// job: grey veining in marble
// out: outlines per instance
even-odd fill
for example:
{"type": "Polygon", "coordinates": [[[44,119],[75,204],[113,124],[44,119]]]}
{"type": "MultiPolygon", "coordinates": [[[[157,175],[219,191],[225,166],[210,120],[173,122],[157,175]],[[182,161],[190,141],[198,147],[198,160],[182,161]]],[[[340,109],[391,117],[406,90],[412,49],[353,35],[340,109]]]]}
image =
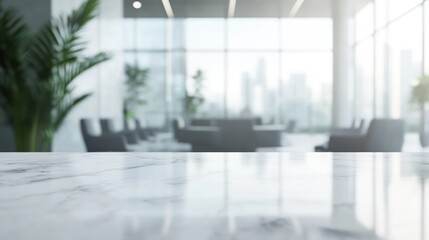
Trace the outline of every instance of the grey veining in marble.
{"type": "Polygon", "coordinates": [[[223,239],[297,239],[301,240],[374,239],[429,240],[429,154],[345,154],[229,153],[154,153],[138,154],[105,153],[101,154],[0,154],[0,240],[66,240],[73,239],[86,240],[101,239],[105,240],[164,239],[196,240],[223,239]]]}

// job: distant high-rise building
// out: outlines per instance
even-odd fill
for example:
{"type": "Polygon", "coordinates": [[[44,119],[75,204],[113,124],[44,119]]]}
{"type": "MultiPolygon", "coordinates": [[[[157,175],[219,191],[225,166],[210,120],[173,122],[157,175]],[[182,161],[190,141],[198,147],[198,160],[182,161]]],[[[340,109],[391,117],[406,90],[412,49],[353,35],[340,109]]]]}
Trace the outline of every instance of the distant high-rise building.
{"type": "Polygon", "coordinates": [[[283,114],[285,115],[284,118],[286,120],[293,120],[297,121],[300,128],[310,129],[311,125],[310,119],[311,105],[311,91],[307,84],[307,76],[304,74],[291,74],[289,77],[289,81],[285,84],[284,89],[285,94],[284,97],[284,106],[285,110],[283,114]]]}
{"type": "Polygon", "coordinates": [[[253,93],[252,83],[252,79],[248,73],[244,73],[242,76],[241,82],[242,90],[242,99],[243,107],[241,111],[241,115],[245,116],[253,114],[252,113],[253,93]]]}
{"type": "Polygon", "coordinates": [[[264,58],[260,58],[258,61],[256,69],[256,76],[254,88],[254,92],[258,92],[256,101],[258,101],[258,106],[255,106],[254,113],[259,114],[268,119],[271,115],[270,109],[272,108],[271,104],[268,100],[268,90],[267,85],[268,81],[267,76],[267,70],[266,61],[264,58]]]}

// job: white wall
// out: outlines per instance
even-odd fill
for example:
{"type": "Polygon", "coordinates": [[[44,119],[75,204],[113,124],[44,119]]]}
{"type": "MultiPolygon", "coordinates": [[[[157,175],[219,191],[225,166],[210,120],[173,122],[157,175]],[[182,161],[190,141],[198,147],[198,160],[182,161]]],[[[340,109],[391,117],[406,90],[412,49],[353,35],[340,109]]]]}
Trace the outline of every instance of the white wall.
{"type": "MultiPolygon", "coordinates": [[[[123,5],[122,0],[102,0],[101,3],[99,16],[88,25],[83,34],[84,38],[88,43],[88,48],[85,54],[93,54],[102,51],[106,51],[113,54],[113,58],[109,61],[91,70],[80,77],[75,82],[75,93],[79,94],[91,92],[94,93],[90,98],[73,110],[55,136],[53,144],[53,151],[58,152],[83,152],[85,149],[79,126],[79,120],[82,118],[93,118],[94,120],[106,117],[115,119],[117,123],[122,123],[122,100],[124,72],[124,67],[122,47],[122,31],[123,5]]],[[[52,0],[52,15],[56,16],[61,13],[67,13],[78,6],[84,0],[52,0]]]]}

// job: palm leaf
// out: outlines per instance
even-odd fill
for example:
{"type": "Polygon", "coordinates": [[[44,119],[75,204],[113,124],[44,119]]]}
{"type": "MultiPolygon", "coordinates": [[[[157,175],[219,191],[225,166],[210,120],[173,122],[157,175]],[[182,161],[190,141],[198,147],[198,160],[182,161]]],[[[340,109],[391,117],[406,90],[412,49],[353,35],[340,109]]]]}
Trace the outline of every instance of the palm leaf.
{"type": "Polygon", "coordinates": [[[0,106],[2,109],[8,123],[12,124],[14,117],[22,115],[25,110],[23,106],[17,106],[17,102],[22,101],[24,97],[19,96],[25,86],[25,79],[26,77],[25,66],[23,62],[24,56],[21,48],[23,44],[28,36],[27,32],[27,27],[22,18],[14,9],[6,8],[0,4],[0,106]]]}
{"type": "Polygon", "coordinates": [[[0,5],[0,67],[4,73],[3,73],[5,77],[12,77],[16,79],[23,80],[25,75],[25,71],[23,65],[21,47],[27,36],[27,27],[22,18],[17,13],[14,9],[6,8],[0,5]]]}
{"type": "Polygon", "coordinates": [[[49,140],[73,108],[90,96],[89,93],[76,98],[72,98],[73,92],[72,82],[80,75],[100,63],[109,59],[110,55],[101,53],[88,57],[83,57],[82,53],[87,45],[81,38],[81,32],[88,22],[96,17],[99,0],[87,0],[77,9],[67,16],[61,16],[52,20],[41,28],[36,34],[30,34],[22,19],[14,10],[3,7],[1,0],[0,1],[0,108],[5,112],[9,124],[13,127],[18,151],[34,151],[37,147],[37,139],[42,136],[49,140]]]}
{"type": "Polygon", "coordinates": [[[100,53],[90,57],[86,57],[81,60],[79,60],[58,66],[55,70],[55,74],[54,78],[59,79],[64,82],[64,87],[69,87],[73,80],[80,75],[90,69],[97,65],[110,59],[112,57],[108,54],[104,53],[100,53]]]}
{"type": "Polygon", "coordinates": [[[29,64],[36,72],[38,79],[47,80],[51,77],[52,70],[55,66],[76,60],[78,54],[85,49],[85,43],[80,40],[79,33],[89,21],[91,21],[96,15],[96,10],[99,5],[99,0],[87,0],[76,10],[73,11],[68,17],[62,16],[56,19],[53,19],[51,23],[45,25],[28,46],[27,58],[29,59],[29,64]]]}

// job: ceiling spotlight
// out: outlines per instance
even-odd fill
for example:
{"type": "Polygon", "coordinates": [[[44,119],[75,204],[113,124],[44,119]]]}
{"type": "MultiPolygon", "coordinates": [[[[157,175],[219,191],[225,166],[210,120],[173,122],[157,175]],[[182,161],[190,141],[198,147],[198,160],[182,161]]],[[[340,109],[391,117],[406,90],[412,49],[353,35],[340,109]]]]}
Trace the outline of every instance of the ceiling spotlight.
{"type": "Polygon", "coordinates": [[[295,17],[298,12],[302,6],[304,2],[304,0],[297,0],[294,5],[289,14],[290,17],[295,17]]]}
{"type": "Polygon", "coordinates": [[[174,13],[170,2],[169,0],[162,0],[162,3],[166,12],[166,13],[169,18],[173,18],[174,17],[174,13]]]}
{"type": "Polygon", "coordinates": [[[229,5],[228,13],[228,17],[232,18],[233,16],[234,18],[236,7],[236,0],[230,0],[229,5]]]}
{"type": "Polygon", "coordinates": [[[142,3],[139,1],[137,0],[132,3],[134,4],[132,4],[135,9],[140,9],[142,7],[142,3]]]}

